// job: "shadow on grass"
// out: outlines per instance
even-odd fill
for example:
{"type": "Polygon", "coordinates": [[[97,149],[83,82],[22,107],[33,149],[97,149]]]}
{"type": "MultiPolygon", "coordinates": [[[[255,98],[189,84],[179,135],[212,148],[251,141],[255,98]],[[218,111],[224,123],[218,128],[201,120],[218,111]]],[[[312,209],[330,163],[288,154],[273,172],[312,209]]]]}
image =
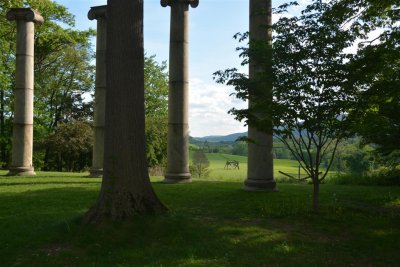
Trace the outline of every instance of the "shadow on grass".
{"type": "MultiPolygon", "coordinates": [[[[25,192],[24,194],[0,195],[0,203],[1,217],[0,228],[3,233],[0,245],[3,249],[0,255],[6,265],[27,265],[52,266],[58,264],[80,266],[110,266],[119,264],[133,266],[157,266],[161,265],[172,266],[186,265],[195,266],[221,266],[236,262],[246,262],[250,259],[239,255],[250,253],[254,247],[269,247],[276,242],[280,242],[283,235],[265,229],[261,226],[250,226],[240,225],[239,230],[235,221],[225,222],[220,224],[218,219],[212,220],[208,218],[193,217],[182,209],[163,217],[137,216],[132,222],[120,223],[112,223],[100,226],[80,225],[78,218],[94,203],[98,191],[81,188],[58,188],[25,192]]],[[[200,204],[189,201],[189,205],[200,204]]],[[[264,256],[257,263],[263,263],[264,256]]]]}
{"type": "MultiPolygon", "coordinates": [[[[99,226],[80,224],[79,218],[95,201],[98,194],[98,187],[53,188],[17,193],[0,194],[0,227],[1,231],[0,248],[0,257],[4,266],[18,265],[25,266],[209,266],[343,266],[353,265],[394,266],[400,259],[396,248],[399,247],[400,233],[397,218],[375,216],[367,211],[349,212],[340,203],[336,204],[341,210],[326,210],[320,217],[309,212],[310,198],[309,186],[285,185],[277,194],[255,194],[242,191],[240,183],[197,182],[187,185],[171,185],[155,184],[156,192],[171,210],[167,216],[137,216],[131,222],[106,224],[99,226]]],[[[332,207],[334,200],[326,201],[325,207],[332,207]]],[[[330,197],[331,191],[326,189],[324,198],[330,197]]]]}
{"type": "Polygon", "coordinates": [[[12,182],[0,183],[0,187],[3,186],[16,186],[43,185],[67,185],[65,186],[72,185],[83,185],[96,184],[100,184],[100,182],[96,181],[86,181],[88,182],[79,181],[73,182],[75,181],[49,181],[47,182],[22,182],[20,183],[16,182],[12,182]]]}

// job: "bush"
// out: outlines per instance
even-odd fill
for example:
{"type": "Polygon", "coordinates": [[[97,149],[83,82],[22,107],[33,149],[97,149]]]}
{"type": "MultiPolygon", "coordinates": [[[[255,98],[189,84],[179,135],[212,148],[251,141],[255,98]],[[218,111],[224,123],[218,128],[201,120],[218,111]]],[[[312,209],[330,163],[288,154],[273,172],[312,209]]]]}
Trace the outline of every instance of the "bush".
{"type": "Polygon", "coordinates": [[[329,179],[327,182],[335,184],[344,184],[363,185],[367,185],[390,186],[400,186],[400,166],[389,168],[391,167],[382,167],[367,174],[338,174],[329,179]]]}
{"type": "Polygon", "coordinates": [[[393,168],[386,167],[382,167],[373,172],[372,171],[371,177],[376,181],[376,185],[391,185],[400,186],[400,166],[397,166],[393,168]]]}

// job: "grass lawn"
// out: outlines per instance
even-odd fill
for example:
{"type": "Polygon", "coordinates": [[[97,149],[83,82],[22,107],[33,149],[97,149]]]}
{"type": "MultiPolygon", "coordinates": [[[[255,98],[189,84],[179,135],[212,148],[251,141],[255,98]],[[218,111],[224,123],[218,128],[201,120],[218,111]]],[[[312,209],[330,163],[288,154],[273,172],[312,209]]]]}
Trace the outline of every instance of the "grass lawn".
{"type": "Polygon", "coordinates": [[[311,185],[278,183],[279,193],[249,193],[242,190],[243,181],[236,179],[194,179],[194,183],[181,185],[163,185],[160,177],[152,179],[157,194],[170,210],[168,215],[158,217],[144,216],[134,218],[131,222],[117,223],[98,226],[79,224],[79,218],[95,202],[100,186],[100,179],[86,178],[81,174],[38,173],[35,178],[24,178],[0,176],[0,266],[7,266],[257,266],[400,266],[400,187],[350,186],[326,184],[321,186],[321,214],[317,215],[311,212],[311,185]]]}
{"type": "MultiPolygon", "coordinates": [[[[209,180],[215,180],[242,181],[246,178],[247,170],[247,157],[227,154],[215,153],[207,153],[206,155],[210,162],[210,166],[209,169],[211,170],[209,180]],[[235,160],[239,162],[240,169],[234,169],[230,168],[228,170],[224,168],[227,160],[235,160]]],[[[283,180],[287,181],[289,179],[283,175],[278,171],[281,171],[290,174],[296,177],[298,176],[298,165],[297,161],[293,160],[281,159],[274,159],[274,174],[277,181],[283,180]]],[[[300,173],[301,177],[306,177],[305,173],[302,169],[300,173]]]]}

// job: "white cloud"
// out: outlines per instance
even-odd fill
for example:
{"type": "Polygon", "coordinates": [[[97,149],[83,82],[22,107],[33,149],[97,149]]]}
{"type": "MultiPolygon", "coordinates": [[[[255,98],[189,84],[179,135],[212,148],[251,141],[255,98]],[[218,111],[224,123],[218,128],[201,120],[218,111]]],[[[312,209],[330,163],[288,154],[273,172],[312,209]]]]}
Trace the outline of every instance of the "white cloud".
{"type": "Polygon", "coordinates": [[[232,89],[226,86],[206,83],[199,79],[195,78],[190,80],[189,123],[190,134],[197,137],[209,135],[224,135],[248,130],[243,125],[243,124],[235,120],[233,116],[226,113],[233,107],[242,108],[247,106],[246,102],[238,103],[234,96],[230,96],[232,89]]]}

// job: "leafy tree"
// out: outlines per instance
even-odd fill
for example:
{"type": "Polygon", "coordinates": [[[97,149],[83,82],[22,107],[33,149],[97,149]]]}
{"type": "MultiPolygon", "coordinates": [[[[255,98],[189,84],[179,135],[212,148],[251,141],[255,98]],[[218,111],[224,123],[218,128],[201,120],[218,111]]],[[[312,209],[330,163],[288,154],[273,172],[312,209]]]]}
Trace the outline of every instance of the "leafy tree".
{"type": "MultiPolygon", "coordinates": [[[[250,109],[238,110],[233,108],[230,112],[239,120],[243,120],[254,125],[258,129],[267,133],[271,132],[271,121],[274,126],[273,131],[276,136],[290,151],[313,182],[313,207],[315,211],[319,211],[319,186],[326,176],[332,163],[339,142],[347,136],[347,127],[350,122],[346,114],[354,104],[354,93],[346,86],[348,70],[347,62],[352,56],[345,53],[345,49],[350,47],[358,36],[355,32],[346,30],[346,23],[349,18],[344,9],[337,9],[334,13],[330,12],[335,1],[328,2],[315,0],[302,11],[300,16],[283,16],[273,27],[275,34],[273,44],[273,65],[271,74],[269,63],[265,65],[255,81],[249,81],[247,75],[240,73],[235,69],[229,69],[223,72],[217,72],[218,82],[226,83],[235,86],[237,98],[247,99],[252,87],[251,83],[255,82],[261,87],[266,87],[269,80],[273,80],[272,103],[267,90],[260,90],[252,92],[258,99],[256,104],[250,109]],[[329,162],[325,170],[321,170],[321,165],[326,158],[329,162]]],[[[241,48],[244,65],[248,63],[248,58],[255,57],[260,61],[268,57],[271,51],[268,47],[261,45],[241,48]]],[[[277,8],[276,13],[285,13],[289,4],[277,8]]],[[[242,41],[247,38],[247,34],[241,35],[237,35],[242,41]]]]}
{"type": "Polygon", "coordinates": [[[166,61],[159,64],[155,61],[155,55],[149,57],[145,55],[144,68],[145,96],[146,135],[146,152],[148,165],[151,167],[160,167],[165,166],[167,154],[167,143],[168,111],[168,74],[166,71],[166,61]]]}
{"type": "Polygon", "coordinates": [[[231,154],[236,155],[247,156],[248,154],[248,146],[246,142],[240,141],[236,141],[233,145],[231,154]]]}
{"type": "Polygon", "coordinates": [[[51,148],[52,153],[50,158],[52,159],[50,164],[54,164],[57,170],[61,171],[65,170],[70,171],[79,171],[90,166],[91,151],[93,144],[93,132],[91,126],[87,122],[77,121],[78,120],[60,124],[56,129],[55,132],[50,135],[45,142],[47,146],[51,148]]]}
{"type": "Polygon", "coordinates": [[[342,172],[359,175],[364,175],[368,172],[374,167],[374,163],[375,157],[373,153],[374,149],[367,145],[361,146],[360,143],[346,143],[348,144],[343,144],[339,147],[337,152],[337,156],[333,164],[332,169],[336,169],[339,173],[342,172]]]}
{"type": "Polygon", "coordinates": [[[193,158],[192,163],[191,170],[190,170],[192,174],[197,176],[199,178],[204,177],[208,177],[208,176],[210,172],[209,167],[210,163],[206,155],[203,151],[204,150],[195,150],[193,154],[193,158]]]}
{"type": "Polygon", "coordinates": [[[107,49],[107,72],[106,114],[104,171],[100,195],[96,203],[85,215],[85,222],[98,223],[108,220],[122,220],[131,218],[134,214],[159,213],[167,210],[156,196],[151,185],[147,169],[145,142],[144,72],[143,25],[143,0],[108,0],[107,49]]]}
{"type": "Polygon", "coordinates": [[[166,118],[160,117],[161,118],[150,116],[146,116],[146,150],[147,162],[149,167],[162,167],[166,165],[167,147],[166,139],[167,137],[167,123],[166,118]]]}
{"type": "Polygon", "coordinates": [[[400,92],[398,88],[400,87],[400,30],[398,22],[400,18],[399,10],[400,6],[400,1],[392,0],[387,1],[363,0],[354,0],[349,3],[338,3],[347,6],[348,12],[359,15],[354,19],[353,24],[360,24],[364,25],[365,35],[374,30],[380,29],[380,34],[373,39],[369,38],[360,43],[356,57],[351,61],[351,81],[350,85],[355,87],[360,91],[359,102],[357,107],[351,115],[358,119],[355,129],[364,139],[364,143],[372,143],[376,145],[378,150],[384,154],[389,154],[396,150],[400,150],[400,119],[397,112],[400,108],[400,92]],[[363,6],[356,6],[361,3],[363,6]]]}

